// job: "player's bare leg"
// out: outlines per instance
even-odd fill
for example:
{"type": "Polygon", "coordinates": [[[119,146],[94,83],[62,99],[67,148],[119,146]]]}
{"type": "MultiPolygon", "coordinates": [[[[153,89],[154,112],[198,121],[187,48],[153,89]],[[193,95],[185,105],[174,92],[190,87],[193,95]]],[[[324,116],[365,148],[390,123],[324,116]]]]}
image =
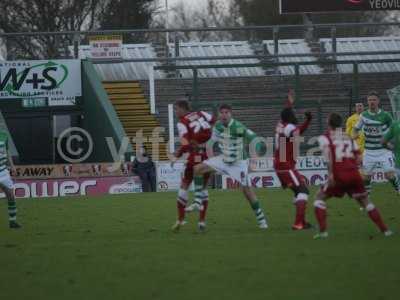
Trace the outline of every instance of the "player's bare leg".
{"type": "Polygon", "coordinates": [[[369,199],[368,196],[362,196],[358,197],[353,197],[355,198],[359,198],[359,201],[361,201],[366,209],[367,212],[369,217],[375,224],[379,229],[385,236],[390,236],[394,233],[392,231],[388,229],[381,216],[379,211],[369,199]]]}
{"type": "Polygon", "coordinates": [[[260,203],[258,199],[256,194],[252,188],[248,186],[244,186],[243,185],[242,190],[246,198],[249,202],[256,216],[257,221],[259,228],[263,229],[267,229],[269,227],[268,226],[265,215],[260,205],[260,203]]]}
{"type": "Polygon", "coordinates": [[[313,228],[311,224],[307,222],[305,217],[306,211],[307,201],[308,203],[309,192],[308,188],[304,185],[299,186],[291,188],[295,195],[294,201],[293,202],[296,208],[296,215],[294,224],[292,225],[292,229],[295,230],[301,230],[313,228]]]}
{"type": "Polygon", "coordinates": [[[209,198],[208,189],[207,191],[208,183],[211,174],[207,173],[203,175],[203,187],[200,200],[201,200],[201,205],[202,209],[199,212],[199,220],[198,227],[200,231],[205,231],[206,227],[206,217],[208,208],[209,198]]]}
{"type": "Polygon", "coordinates": [[[316,194],[316,199],[314,203],[314,209],[315,215],[319,225],[319,233],[314,236],[314,239],[328,238],[327,225],[327,214],[326,212],[327,208],[326,201],[328,198],[322,190],[322,189],[316,194]]]}
{"type": "Polygon", "coordinates": [[[194,166],[194,175],[197,176],[204,176],[206,174],[211,174],[215,172],[215,170],[206,164],[205,163],[201,163],[194,166]]]}
{"type": "MultiPolygon", "coordinates": [[[[366,188],[368,195],[369,196],[371,189],[371,179],[361,168],[360,170],[360,174],[363,180],[365,188],[366,188]]],[[[360,206],[360,211],[364,211],[365,210],[365,206],[363,202],[359,199],[355,199],[358,203],[360,206]]]]}
{"type": "MultiPolygon", "coordinates": [[[[327,223],[327,216],[326,209],[327,211],[326,201],[329,199],[321,189],[316,196],[316,201],[314,202],[316,218],[319,224],[319,233],[313,237],[315,238],[313,239],[328,238],[327,223]]],[[[360,195],[353,197],[356,200],[363,205],[366,209],[370,218],[385,236],[389,236],[393,234],[388,228],[383,221],[381,216],[378,210],[371,201],[370,203],[367,193],[364,195],[360,195]]]]}
{"type": "Polygon", "coordinates": [[[172,226],[172,230],[176,232],[180,230],[180,229],[185,223],[185,210],[188,200],[188,190],[191,182],[183,181],[182,180],[181,186],[178,192],[177,203],[177,208],[178,218],[174,225],[172,226]]]}
{"type": "Polygon", "coordinates": [[[7,200],[8,205],[8,209],[9,227],[13,229],[17,229],[21,227],[17,222],[16,220],[17,214],[16,202],[15,198],[14,191],[12,188],[8,188],[8,187],[0,183],[0,189],[5,193],[7,200]]]}

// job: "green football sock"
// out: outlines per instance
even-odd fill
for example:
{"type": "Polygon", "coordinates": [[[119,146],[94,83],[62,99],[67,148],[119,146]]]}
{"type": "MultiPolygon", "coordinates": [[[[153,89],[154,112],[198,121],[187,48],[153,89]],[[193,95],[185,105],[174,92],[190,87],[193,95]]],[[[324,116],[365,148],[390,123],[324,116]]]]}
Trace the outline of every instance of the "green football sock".
{"type": "Polygon", "coordinates": [[[398,191],[400,190],[400,185],[398,177],[396,175],[388,180],[390,181],[390,182],[397,192],[398,191]]]}
{"type": "Polygon", "coordinates": [[[369,196],[372,190],[372,188],[371,179],[365,179],[364,182],[365,187],[368,194],[369,196]]]}
{"type": "Polygon", "coordinates": [[[194,179],[194,202],[200,205],[202,204],[203,200],[203,195],[202,190],[203,192],[203,176],[195,176],[194,179]]]}
{"type": "Polygon", "coordinates": [[[256,202],[251,202],[250,204],[256,216],[257,222],[259,224],[265,222],[266,222],[265,216],[263,211],[258,200],[254,201],[256,202]]]}
{"type": "Polygon", "coordinates": [[[16,203],[15,199],[11,199],[13,200],[8,200],[8,212],[9,220],[10,222],[15,221],[16,221],[16,217],[17,213],[16,203]]]}

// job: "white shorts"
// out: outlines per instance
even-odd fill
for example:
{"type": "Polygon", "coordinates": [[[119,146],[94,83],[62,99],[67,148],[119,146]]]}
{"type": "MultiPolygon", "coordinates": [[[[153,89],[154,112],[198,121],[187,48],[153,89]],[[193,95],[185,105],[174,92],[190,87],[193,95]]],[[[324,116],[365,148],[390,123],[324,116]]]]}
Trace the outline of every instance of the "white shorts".
{"type": "Polygon", "coordinates": [[[385,173],[388,172],[392,172],[396,169],[395,168],[394,160],[392,152],[388,150],[365,150],[364,152],[362,165],[363,169],[363,171],[367,174],[372,174],[374,170],[378,169],[382,169],[385,173]]]}
{"type": "Polygon", "coordinates": [[[249,165],[249,160],[239,160],[233,163],[224,163],[222,154],[219,156],[213,157],[202,162],[207,165],[216,171],[221,174],[227,175],[239,182],[243,186],[249,186],[251,185],[248,173],[249,165]]]}
{"type": "Polygon", "coordinates": [[[11,178],[10,174],[8,170],[3,170],[5,171],[0,172],[0,181],[1,185],[5,186],[10,189],[12,189],[14,186],[13,180],[11,178]]]}

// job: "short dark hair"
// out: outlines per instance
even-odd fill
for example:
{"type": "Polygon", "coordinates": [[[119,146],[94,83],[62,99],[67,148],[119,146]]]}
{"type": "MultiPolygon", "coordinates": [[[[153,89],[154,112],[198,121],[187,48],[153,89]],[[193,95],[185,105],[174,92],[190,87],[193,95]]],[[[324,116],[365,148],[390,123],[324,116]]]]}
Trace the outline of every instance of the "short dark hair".
{"type": "Polygon", "coordinates": [[[328,123],[331,128],[335,129],[341,127],[342,125],[343,120],[340,114],[336,113],[332,113],[329,115],[329,119],[328,123]]]}
{"type": "Polygon", "coordinates": [[[379,93],[377,91],[373,90],[371,90],[370,92],[369,90],[367,97],[374,96],[375,96],[379,98],[379,93]]]}
{"type": "Polygon", "coordinates": [[[282,109],[280,116],[281,116],[281,118],[282,122],[287,123],[297,124],[298,122],[297,118],[293,109],[289,107],[282,109]]]}
{"type": "Polygon", "coordinates": [[[187,111],[190,111],[191,110],[190,103],[186,100],[179,100],[175,102],[175,106],[176,106],[187,111]]]}
{"type": "Polygon", "coordinates": [[[232,106],[228,104],[221,104],[219,107],[219,111],[223,110],[224,109],[232,111],[232,106]]]}

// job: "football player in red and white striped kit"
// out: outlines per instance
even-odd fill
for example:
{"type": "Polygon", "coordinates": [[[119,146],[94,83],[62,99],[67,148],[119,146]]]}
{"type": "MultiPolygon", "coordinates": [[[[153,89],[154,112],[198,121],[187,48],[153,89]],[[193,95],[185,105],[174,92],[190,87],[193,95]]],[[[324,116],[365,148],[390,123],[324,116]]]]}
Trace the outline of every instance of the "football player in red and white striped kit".
{"type": "Polygon", "coordinates": [[[361,203],[365,207],[369,217],[386,237],[393,234],[384,223],[378,210],[370,200],[361,175],[359,171],[359,166],[361,162],[361,153],[356,142],[344,133],[342,129],[342,117],[336,113],[331,113],[328,119],[328,131],[323,135],[319,137],[319,144],[322,152],[328,164],[328,182],[320,190],[317,195],[314,203],[315,209],[315,214],[319,224],[320,232],[313,237],[316,239],[328,237],[327,224],[327,210],[326,201],[332,197],[342,197],[346,194],[361,203]]]}
{"type": "Polygon", "coordinates": [[[177,127],[180,140],[180,148],[176,151],[174,161],[187,154],[187,159],[183,177],[182,179],[177,201],[178,219],[172,229],[177,232],[184,223],[185,212],[190,211],[199,211],[199,220],[198,227],[201,231],[205,230],[206,225],[205,221],[208,204],[208,192],[206,188],[209,174],[199,177],[194,177],[193,172],[194,166],[207,159],[206,144],[211,137],[212,133],[212,127],[215,122],[214,116],[204,111],[192,112],[188,101],[180,100],[175,103],[175,112],[179,120],[177,127]],[[195,195],[194,203],[187,208],[188,198],[188,190],[193,180],[194,181],[195,195]]]}
{"type": "Polygon", "coordinates": [[[306,221],[305,215],[306,213],[306,207],[309,195],[309,191],[305,182],[300,172],[296,169],[297,149],[299,140],[295,140],[308,128],[312,118],[311,112],[306,112],[305,115],[306,120],[303,124],[299,125],[293,109],[294,95],[292,91],[289,91],[286,107],[281,112],[281,121],[276,125],[275,136],[274,169],[284,189],[289,188],[294,192],[294,198],[293,202],[296,208],[296,214],[294,223],[291,228],[294,230],[300,230],[312,228],[312,225],[306,221]]]}

